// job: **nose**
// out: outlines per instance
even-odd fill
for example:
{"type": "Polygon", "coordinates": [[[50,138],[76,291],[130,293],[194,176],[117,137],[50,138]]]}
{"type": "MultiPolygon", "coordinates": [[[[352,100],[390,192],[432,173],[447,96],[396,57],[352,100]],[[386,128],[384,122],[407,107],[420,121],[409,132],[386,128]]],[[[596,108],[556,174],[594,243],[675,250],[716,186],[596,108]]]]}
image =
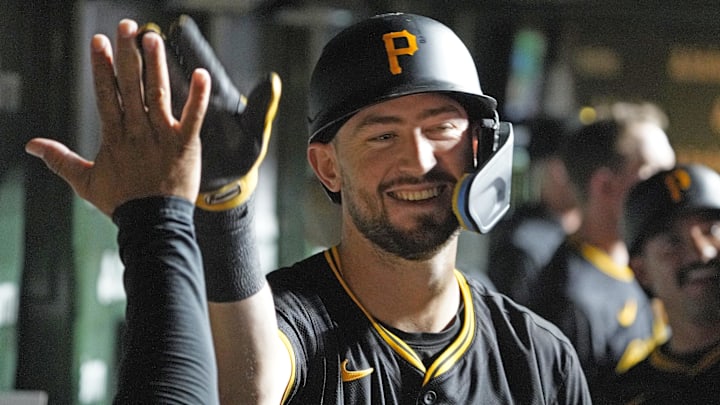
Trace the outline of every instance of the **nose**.
{"type": "Polygon", "coordinates": [[[398,160],[399,168],[403,173],[414,176],[420,176],[425,174],[431,170],[437,163],[437,159],[435,153],[435,147],[432,141],[427,138],[419,130],[407,137],[405,142],[402,142],[402,150],[399,151],[398,160]]]}
{"type": "Polygon", "coordinates": [[[690,233],[695,252],[704,263],[717,257],[718,253],[718,245],[720,241],[713,235],[706,235],[699,226],[693,226],[690,233]]]}

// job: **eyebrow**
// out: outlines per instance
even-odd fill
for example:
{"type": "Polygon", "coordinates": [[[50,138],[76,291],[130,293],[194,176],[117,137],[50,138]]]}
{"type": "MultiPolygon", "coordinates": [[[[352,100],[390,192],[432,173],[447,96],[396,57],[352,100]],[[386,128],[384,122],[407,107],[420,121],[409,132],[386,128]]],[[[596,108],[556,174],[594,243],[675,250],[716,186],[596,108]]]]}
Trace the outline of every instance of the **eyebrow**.
{"type": "Polygon", "coordinates": [[[419,119],[423,119],[447,113],[451,113],[455,112],[456,113],[461,114],[461,112],[455,105],[449,104],[444,105],[437,108],[433,108],[423,111],[418,117],[419,119]]]}
{"type": "MultiPolygon", "coordinates": [[[[355,127],[355,131],[358,131],[366,127],[377,125],[397,123],[400,123],[404,121],[400,117],[389,115],[371,114],[366,117],[355,127]]],[[[436,108],[432,108],[424,110],[419,114],[415,118],[421,120],[447,113],[456,113],[461,114],[461,111],[454,105],[450,104],[446,104],[436,108]]]]}

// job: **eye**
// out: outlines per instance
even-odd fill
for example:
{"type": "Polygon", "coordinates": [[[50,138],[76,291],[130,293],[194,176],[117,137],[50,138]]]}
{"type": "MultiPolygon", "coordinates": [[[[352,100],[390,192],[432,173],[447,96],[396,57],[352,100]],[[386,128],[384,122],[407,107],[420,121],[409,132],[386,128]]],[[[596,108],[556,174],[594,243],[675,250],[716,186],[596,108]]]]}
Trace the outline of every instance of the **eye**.
{"type": "Polygon", "coordinates": [[[453,125],[449,123],[444,123],[446,124],[439,125],[437,128],[438,131],[453,131],[457,130],[456,126],[453,125]]]}
{"type": "Polygon", "coordinates": [[[671,233],[662,234],[657,237],[657,251],[660,256],[667,258],[677,256],[677,252],[683,247],[683,242],[682,238],[678,235],[670,232],[671,233]]]}
{"type": "Polygon", "coordinates": [[[394,133],[388,132],[387,133],[383,133],[379,135],[374,136],[370,138],[370,141],[387,141],[392,139],[396,136],[394,133]]]}
{"type": "Polygon", "coordinates": [[[445,122],[431,127],[425,131],[428,136],[435,139],[455,139],[459,138],[462,134],[463,130],[453,123],[451,122],[445,122]]]}
{"type": "Polygon", "coordinates": [[[673,250],[678,249],[683,246],[684,242],[683,238],[678,234],[673,232],[668,234],[668,238],[667,239],[668,243],[673,250]]]}

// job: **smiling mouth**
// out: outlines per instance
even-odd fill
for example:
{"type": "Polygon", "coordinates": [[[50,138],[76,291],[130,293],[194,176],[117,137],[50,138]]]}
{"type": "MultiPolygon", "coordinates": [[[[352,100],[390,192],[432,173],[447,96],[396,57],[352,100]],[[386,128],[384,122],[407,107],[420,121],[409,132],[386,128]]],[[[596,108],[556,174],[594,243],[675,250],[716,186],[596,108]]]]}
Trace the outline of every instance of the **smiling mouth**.
{"type": "Polygon", "coordinates": [[[407,190],[393,191],[388,193],[392,198],[403,201],[421,201],[428,200],[434,198],[438,196],[442,193],[444,187],[440,186],[421,190],[407,190]]]}

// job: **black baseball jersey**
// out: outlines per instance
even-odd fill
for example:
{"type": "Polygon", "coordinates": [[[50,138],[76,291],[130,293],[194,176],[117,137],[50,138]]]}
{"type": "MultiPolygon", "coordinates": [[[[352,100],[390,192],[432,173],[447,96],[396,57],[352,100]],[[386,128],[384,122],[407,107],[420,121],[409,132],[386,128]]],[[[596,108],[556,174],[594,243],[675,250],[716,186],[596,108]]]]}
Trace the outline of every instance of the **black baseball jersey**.
{"type": "Polygon", "coordinates": [[[652,349],[667,339],[667,328],[661,317],[655,316],[651,302],[637,281],[629,267],[616,265],[607,254],[592,246],[569,238],[558,249],[553,258],[537,280],[529,307],[545,318],[556,324],[569,338],[575,347],[586,375],[594,401],[603,403],[602,399],[616,375],[642,360],[652,349]]]}
{"type": "Polygon", "coordinates": [[[280,329],[293,359],[293,371],[285,402],[289,404],[519,404],[590,404],[585,378],[571,344],[556,327],[501,295],[489,291],[478,282],[466,279],[461,272],[455,272],[462,297],[462,308],[459,312],[456,332],[428,359],[422,358],[422,344],[406,342],[401,333],[383,325],[364,309],[342,279],[337,251],[333,248],[268,275],[275,299],[280,329]]]}
{"type": "Polygon", "coordinates": [[[495,288],[500,292],[507,295],[520,304],[527,305],[530,298],[530,288],[542,270],[548,263],[558,246],[564,241],[566,234],[559,219],[542,203],[534,203],[521,206],[495,226],[489,234],[490,240],[488,255],[487,273],[495,288]]]}
{"type": "Polygon", "coordinates": [[[673,405],[677,404],[690,405],[699,405],[720,404],[720,341],[712,347],[694,354],[679,356],[669,353],[666,345],[657,348],[644,360],[632,368],[626,373],[620,376],[615,392],[619,393],[619,398],[616,403],[624,404],[673,405]]]}

